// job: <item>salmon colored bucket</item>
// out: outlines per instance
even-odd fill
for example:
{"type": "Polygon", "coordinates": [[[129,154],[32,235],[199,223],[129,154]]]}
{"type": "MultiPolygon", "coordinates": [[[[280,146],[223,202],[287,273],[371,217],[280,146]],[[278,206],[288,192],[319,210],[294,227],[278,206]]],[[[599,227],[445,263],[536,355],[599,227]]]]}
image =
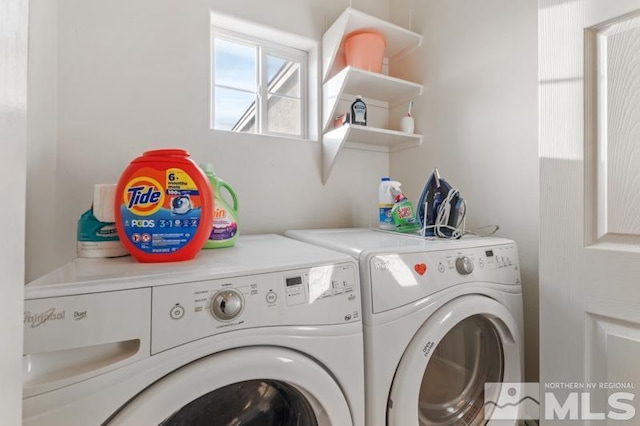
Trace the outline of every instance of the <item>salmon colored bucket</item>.
{"type": "Polygon", "coordinates": [[[361,30],[350,33],[346,36],[344,45],[345,51],[345,58],[347,66],[352,66],[369,71],[380,73],[382,70],[384,55],[384,51],[386,47],[386,38],[381,34],[373,30],[361,30]]]}

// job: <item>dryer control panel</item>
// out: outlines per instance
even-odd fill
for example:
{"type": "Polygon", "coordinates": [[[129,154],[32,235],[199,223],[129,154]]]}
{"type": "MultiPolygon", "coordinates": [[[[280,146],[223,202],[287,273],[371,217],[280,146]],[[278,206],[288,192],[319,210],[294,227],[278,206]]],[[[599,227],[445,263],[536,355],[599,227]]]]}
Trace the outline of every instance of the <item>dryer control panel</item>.
{"type": "Polygon", "coordinates": [[[368,272],[372,287],[364,289],[363,298],[372,302],[372,313],[382,312],[420,300],[442,290],[460,285],[487,284],[512,287],[514,292],[519,290],[516,286],[520,286],[520,275],[517,248],[515,244],[506,244],[502,245],[480,246],[447,250],[394,253],[373,255],[368,260],[368,268],[362,268],[368,272]]]}
{"type": "Polygon", "coordinates": [[[323,265],[299,269],[161,286],[152,288],[152,354],[189,342],[229,331],[260,327],[283,326],[314,326],[331,325],[360,321],[361,304],[358,271],[355,261],[347,263],[323,265]]]}

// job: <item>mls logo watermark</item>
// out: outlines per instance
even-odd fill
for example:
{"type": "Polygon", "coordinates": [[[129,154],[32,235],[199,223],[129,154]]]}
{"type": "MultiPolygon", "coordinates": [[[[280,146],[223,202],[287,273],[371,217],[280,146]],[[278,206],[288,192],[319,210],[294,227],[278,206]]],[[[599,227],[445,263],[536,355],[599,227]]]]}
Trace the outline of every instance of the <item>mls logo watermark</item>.
{"type": "Polygon", "coordinates": [[[635,418],[636,412],[634,403],[635,395],[635,385],[631,383],[546,383],[542,385],[538,383],[485,383],[485,419],[492,420],[616,420],[626,421],[635,418]],[[542,410],[539,403],[542,402],[542,410]]]}
{"type": "Polygon", "coordinates": [[[485,383],[485,400],[484,404],[485,414],[485,419],[490,420],[538,420],[540,417],[539,394],[539,383],[485,383]]]}

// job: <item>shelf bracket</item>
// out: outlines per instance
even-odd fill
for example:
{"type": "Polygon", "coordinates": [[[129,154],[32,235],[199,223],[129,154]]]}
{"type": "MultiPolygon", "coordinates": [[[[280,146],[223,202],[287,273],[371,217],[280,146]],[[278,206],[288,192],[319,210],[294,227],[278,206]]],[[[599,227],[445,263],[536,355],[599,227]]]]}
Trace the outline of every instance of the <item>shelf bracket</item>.
{"type": "Polygon", "coordinates": [[[339,152],[343,147],[346,141],[346,134],[349,126],[344,126],[344,127],[325,135],[322,140],[322,183],[326,184],[334,165],[339,152]]]}

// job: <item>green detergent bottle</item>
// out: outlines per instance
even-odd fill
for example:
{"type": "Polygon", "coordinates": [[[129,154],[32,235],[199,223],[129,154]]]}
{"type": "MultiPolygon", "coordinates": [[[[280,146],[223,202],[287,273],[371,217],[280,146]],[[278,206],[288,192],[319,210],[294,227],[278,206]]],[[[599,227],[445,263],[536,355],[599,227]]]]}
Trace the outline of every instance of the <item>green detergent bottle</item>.
{"type": "Polygon", "coordinates": [[[214,197],[214,209],[212,229],[210,235],[203,248],[207,249],[229,247],[234,245],[239,234],[238,223],[238,200],[236,195],[231,186],[226,182],[216,176],[213,170],[213,166],[209,164],[204,164],[201,167],[210,181],[214,197]],[[232,203],[223,197],[222,192],[223,188],[228,193],[232,200],[232,203]]]}

